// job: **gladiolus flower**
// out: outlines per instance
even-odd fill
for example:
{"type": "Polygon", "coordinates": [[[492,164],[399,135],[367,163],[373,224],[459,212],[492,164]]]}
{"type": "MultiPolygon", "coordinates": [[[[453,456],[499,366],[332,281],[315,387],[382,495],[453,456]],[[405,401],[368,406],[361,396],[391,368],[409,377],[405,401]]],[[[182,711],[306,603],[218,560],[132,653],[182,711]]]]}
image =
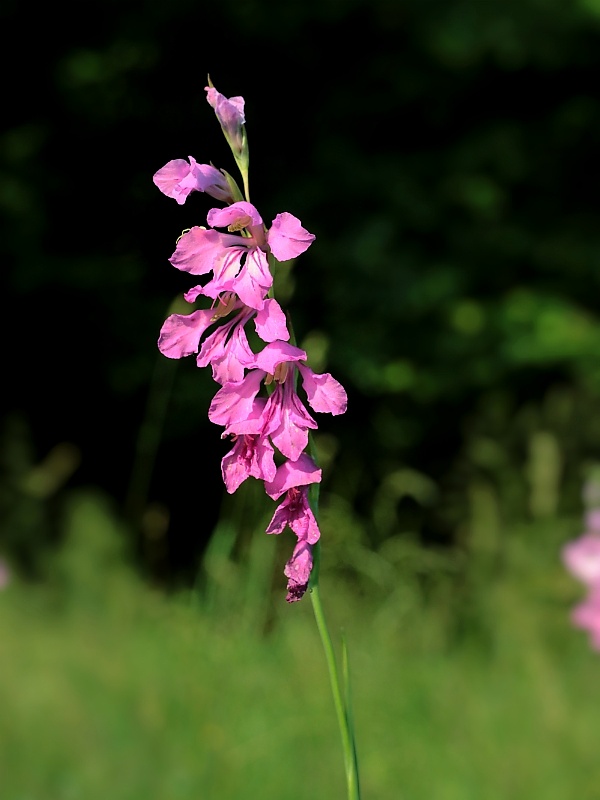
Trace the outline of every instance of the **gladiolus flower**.
{"type": "Polygon", "coordinates": [[[156,186],[167,196],[175,199],[179,205],[183,204],[191,192],[196,191],[205,192],[216,199],[229,203],[233,201],[231,189],[224,175],[212,165],[198,164],[191,155],[188,162],[184,159],[177,159],[170,161],[155,173],[153,180],[156,186]]]}
{"type": "Polygon", "coordinates": [[[181,205],[193,191],[205,192],[226,205],[208,210],[206,226],[192,226],[180,236],[169,262],[178,270],[206,278],[183,294],[186,301],[193,304],[201,297],[211,298],[212,306],[185,314],[171,314],[162,325],[158,346],[163,355],[175,359],[195,354],[198,367],[211,366],[213,379],[220,384],[208,411],[209,420],[224,427],[222,438],[231,437],[232,446],[220,463],[226,491],[232,494],[249,477],[263,481],[267,495],[279,502],[266,531],[278,535],[288,526],[298,539],[292,555],[285,567],[288,603],[298,601],[307,590],[313,565],[312,548],[321,536],[309,498],[310,486],[321,482],[321,470],[307,453],[310,430],[318,427],[305,405],[305,401],[314,411],[342,415],[347,407],[346,391],[329,373],[317,374],[306,364],[307,352],[292,344],[284,311],[273,297],[272,261],[287,262],[304,253],[316,238],[288,211],[277,214],[268,228],[254,205],[249,202],[248,145],[245,127],[244,99],[239,96],[227,98],[215,89],[209,78],[206,93],[242,174],[244,195],[231,175],[208,164],[198,164],[194,158],[171,160],[152,177],[158,189],[181,205]],[[251,321],[263,346],[246,333],[251,321]],[[304,402],[296,390],[299,382],[305,395],[304,402]],[[275,448],[284,458],[276,461],[275,448]]]}

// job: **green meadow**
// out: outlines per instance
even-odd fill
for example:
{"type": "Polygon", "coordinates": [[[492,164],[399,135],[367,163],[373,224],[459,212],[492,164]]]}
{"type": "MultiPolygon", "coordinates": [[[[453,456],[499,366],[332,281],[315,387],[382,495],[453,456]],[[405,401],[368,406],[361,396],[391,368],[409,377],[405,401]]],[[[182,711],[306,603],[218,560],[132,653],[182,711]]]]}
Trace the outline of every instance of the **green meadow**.
{"type": "MultiPolygon", "coordinates": [[[[72,492],[64,509],[65,534],[62,548],[48,558],[45,580],[27,583],[15,577],[0,594],[0,775],[2,800],[67,800],[71,798],[129,800],[344,798],[345,792],[341,751],[324,661],[308,597],[298,604],[285,605],[282,584],[271,590],[271,568],[279,540],[259,534],[243,559],[231,556],[225,527],[216,530],[196,589],[170,593],[151,588],[131,570],[124,555],[125,532],[106,499],[95,491],[72,492]]],[[[582,593],[559,564],[561,543],[578,532],[578,521],[555,518],[504,531],[503,559],[492,568],[480,559],[477,571],[457,570],[451,556],[422,548],[405,536],[387,542],[384,550],[367,554],[333,501],[324,510],[324,531],[338,523],[333,548],[325,549],[321,583],[331,627],[339,644],[342,629],[349,646],[353,701],[364,797],[380,800],[523,800],[597,797],[600,774],[598,755],[600,658],[589,649],[584,634],[569,627],[568,612],[582,593]],[[352,557],[363,570],[370,557],[369,574],[362,583],[346,578],[352,557]]]]}

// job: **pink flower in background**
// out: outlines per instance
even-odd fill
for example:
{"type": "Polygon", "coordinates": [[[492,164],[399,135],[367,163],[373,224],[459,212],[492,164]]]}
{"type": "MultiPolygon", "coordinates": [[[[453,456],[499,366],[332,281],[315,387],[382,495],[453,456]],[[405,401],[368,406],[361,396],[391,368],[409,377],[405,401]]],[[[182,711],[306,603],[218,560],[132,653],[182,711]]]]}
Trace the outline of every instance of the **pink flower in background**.
{"type": "Polygon", "coordinates": [[[565,545],[562,552],[563,562],[572,575],[589,587],[600,584],[600,535],[595,533],[585,533],[577,539],[565,545]]]}
{"type": "Polygon", "coordinates": [[[587,532],[595,534],[600,535],[600,508],[593,508],[586,513],[585,518],[585,528],[587,532]]]}
{"type": "Polygon", "coordinates": [[[600,487],[597,480],[590,480],[585,483],[583,491],[583,499],[587,509],[584,517],[586,530],[581,536],[565,545],[562,550],[562,559],[567,570],[587,588],[587,597],[573,610],[571,618],[574,625],[589,632],[591,647],[600,651],[600,509],[597,505],[600,501],[600,487]]]}
{"type": "Polygon", "coordinates": [[[574,625],[587,631],[590,635],[590,643],[593,648],[600,651],[600,586],[594,586],[585,600],[574,608],[571,618],[574,625]]]}

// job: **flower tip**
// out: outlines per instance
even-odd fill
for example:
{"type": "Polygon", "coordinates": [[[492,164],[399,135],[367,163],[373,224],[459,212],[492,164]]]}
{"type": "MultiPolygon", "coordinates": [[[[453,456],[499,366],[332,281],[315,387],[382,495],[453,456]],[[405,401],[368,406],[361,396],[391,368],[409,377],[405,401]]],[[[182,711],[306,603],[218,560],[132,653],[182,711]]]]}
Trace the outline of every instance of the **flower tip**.
{"type": "Polygon", "coordinates": [[[304,595],[307,589],[308,584],[304,584],[302,585],[296,585],[288,586],[288,593],[286,597],[286,602],[293,603],[299,601],[304,595]]]}

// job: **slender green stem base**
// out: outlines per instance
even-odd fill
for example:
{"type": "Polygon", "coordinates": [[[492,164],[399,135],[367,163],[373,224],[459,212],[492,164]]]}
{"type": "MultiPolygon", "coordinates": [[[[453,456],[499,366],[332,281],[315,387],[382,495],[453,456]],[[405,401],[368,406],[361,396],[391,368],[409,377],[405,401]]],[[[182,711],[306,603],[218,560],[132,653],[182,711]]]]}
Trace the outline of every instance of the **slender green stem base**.
{"type": "Polygon", "coordinates": [[[328,630],[320,597],[318,583],[318,575],[319,545],[318,541],[313,550],[315,563],[309,591],[317,626],[323,646],[329,674],[333,698],[341,736],[344,755],[345,767],[348,795],[348,800],[360,800],[360,793],[357,757],[350,711],[344,699],[346,694],[342,690],[332,641],[328,630]]]}

